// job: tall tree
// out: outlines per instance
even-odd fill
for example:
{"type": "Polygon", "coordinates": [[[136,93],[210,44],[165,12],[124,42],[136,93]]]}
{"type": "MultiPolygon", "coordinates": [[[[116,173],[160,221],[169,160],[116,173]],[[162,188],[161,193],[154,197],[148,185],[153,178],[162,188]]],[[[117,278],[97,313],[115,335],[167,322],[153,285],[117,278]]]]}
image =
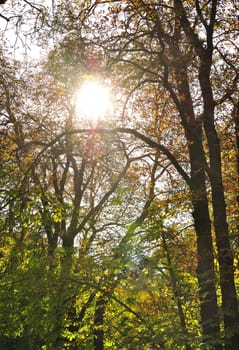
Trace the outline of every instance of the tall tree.
{"type": "MultiPolygon", "coordinates": [[[[148,81],[157,81],[163,85],[173,101],[182,123],[185,137],[187,141],[191,173],[189,185],[192,193],[193,214],[197,236],[198,248],[198,275],[201,297],[201,313],[203,333],[206,341],[210,343],[213,339],[219,343],[214,347],[221,349],[219,333],[219,320],[215,285],[216,281],[214,271],[214,255],[212,241],[212,232],[207,191],[206,177],[209,178],[212,194],[212,201],[217,250],[220,272],[220,284],[222,295],[222,306],[223,312],[226,349],[236,349],[238,341],[238,310],[233,271],[233,256],[231,248],[226,213],[226,207],[223,183],[220,142],[216,126],[216,118],[214,84],[211,80],[211,73],[215,66],[214,60],[218,40],[225,40],[224,32],[219,29],[223,22],[220,16],[225,6],[225,2],[212,1],[206,4],[177,1],[167,3],[163,2],[156,4],[142,1],[125,4],[121,3],[113,5],[111,12],[112,24],[117,29],[110,33],[107,49],[111,56],[112,66],[122,65],[131,66],[132,71],[138,72],[138,87],[148,81]],[[205,134],[206,144],[203,140],[205,134]]],[[[137,76],[132,74],[133,81],[137,76]]]]}
{"type": "MultiPolygon", "coordinates": [[[[107,345],[107,328],[105,322],[115,303],[140,322],[145,333],[149,330],[150,338],[155,331],[154,316],[148,324],[139,307],[129,306],[127,295],[121,291],[129,273],[125,271],[124,241],[140,244],[135,238],[140,222],[136,220],[126,232],[123,226],[137,216],[150,183],[150,166],[161,167],[163,175],[154,184],[165,198],[169,192],[186,191],[179,180],[179,173],[190,191],[192,215],[196,233],[198,265],[197,272],[199,291],[203,346],[207,348],[231,350],[237,349],[239,340],[238,310],[233,263],[233,252],[230,245],[230,214],[227,210],[227,173],[224,169],[224,157],[228,148],[221,130],[234,121],[237,141],[238,125],[238,97],[236,93],[238,81],[238,68],[235,39],[237,31],[233,11],[238,8],[234,2],[211,0],[207,2],[174,0],[157,2],[140,0],[136,1],[59,2],[55,2],[51,11],[36,2],[24,1],[22,7],[26,16],[19,17],[19,25],[29,18],[43,40],[50,33],[56,49],[52,49],[42,78],[36,83],[34,72],[28,74],[28,84],[15,76],[3,60],[1,70],[1,162],[2,206],[1,225],[6,235],[4,248],[7,253],[3,261],[10,261],[14,271],[9,280],[3,269],[4,283],[10,283],[20,276],[41,275],[40,281],[48,280],[49,289],[39,306],[56,316],[51,325],[54,336],[47,344],[44,340],[47,326],[43,321],[40,333],[34,328],[32,341],[27,335],[32,320],[31,313],[33,304],[29,299],[25,305],[22,295],[27,291],[24,283],[15,289],[14,302],[25,310],[25,325],[19,334],[14,331],[22,325],[20,318],[14,316],[14,330],[9,333],[3,320],[3,337],[17,339],[21,336],[30,349],[39,346],[77,346],[81,340],[89,347],[102,348],[107,345]],[[117,108],[111,122],[102,123],[99,129],[74,128],[74,114],[72,106],[72,95],[83,77],[93,75],[109,78],[116,92],[117,108]],[[217,291],[217,275],[214,267],[215,255],[218,259],[220,292],[217,291]],[[223,324],[220,320],[218,308],[222,300],[223,324]],[[79,254],[76,258],[73,247],[77,238],[79,254]],[[82,288],[77,287],[76,279],[84,280],[82,288]],[[52,285],[48,279],[56,276],[56,285],[52,285]],[[114,249],[119,254],[118,259],[111,257],[114,249]],[[96,325],[92,334],[89,324],[93,321],[96,325]],[[152,157],[152,148],[157,149],[157,158],[152,157]],[[5,247],[10,238],[11,252],[5,247]],[[31,251],[33,243],[37,245],[34,255],[31,251]],[[90,261],[91,273],[85,267],[90,261]],[[118,289],[114,295],[115,280],[118,289]]],[[[187,324],[178,290],[177,269],[171,266],[174,259],[165,236],[162,238],[174,297],[180,318],[180,327],[187,333],[187,324]]],[[[36,289],[32,291],[32,302],[38,292],[42,295],[41,285],[34,279],[36,289]]],[[[163,349],[171,345],[162,342],[160,327],[158,327],[158,345],[163,349]]],[[[230,207],[237,202],[236,196],[230,196],[230,207]]],[[[188,349],[193,345],[186,339],[183,345],[188,349]]],[[[141,216],[145,219],[149,215],[146,209],[141,216]]],[[[155,249],[150,244],[151,258],[155,249]]],[[[141,268],[149,272],[147,264],[141,268]]],[[[136,336],[136,346],[141,340],[136,336]]],[[[179,216],[183,217],[183,211],[179,210],[179,216]]]]}

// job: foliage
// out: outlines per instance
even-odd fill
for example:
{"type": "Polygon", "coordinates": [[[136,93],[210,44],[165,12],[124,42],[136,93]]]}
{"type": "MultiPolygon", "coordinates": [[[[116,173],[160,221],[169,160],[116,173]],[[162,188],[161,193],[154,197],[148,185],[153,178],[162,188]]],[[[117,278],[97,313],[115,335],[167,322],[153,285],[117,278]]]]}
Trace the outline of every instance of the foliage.
{"type": "Polygon", "coordinates": [[[237,302],[238,284],[238,70],[238,45],[235,12],[239,9],[234,1],[140,1],[63,1],[7,2],[1,6],[2,38],[10,32],[18,61],[10,55],[6,41],[2,40],[0,76],[0,227],[0,341],[2,349],[98,349],[184,349],[237,350],[239,322],[237,302]],[[110,120],[99,120],[96,127],[76,114],[75,95],[84,80],[94,78],[109,85],[114,95],[114,107],[110,120]],[[24,57],[16,47],[24,45],[27,54],[29,43],[37,45],[44,55],[37,60],[24,57]]]}

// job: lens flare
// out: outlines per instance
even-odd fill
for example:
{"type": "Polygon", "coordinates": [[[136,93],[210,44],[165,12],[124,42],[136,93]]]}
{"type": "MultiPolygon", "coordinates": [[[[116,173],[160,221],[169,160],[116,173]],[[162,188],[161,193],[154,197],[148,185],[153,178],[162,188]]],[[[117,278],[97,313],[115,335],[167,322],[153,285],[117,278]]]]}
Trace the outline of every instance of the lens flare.
{"type": "Polygon", "coordinates": [[[77,118],[86,120],[93,125],[96,125],[100,119],[105,118],[110,109],[111,105],[111,101],[109,89],[108,89],[96,81],[90,80],[83,83],[80,88],[76,96],[76,112],[77,118]]]}

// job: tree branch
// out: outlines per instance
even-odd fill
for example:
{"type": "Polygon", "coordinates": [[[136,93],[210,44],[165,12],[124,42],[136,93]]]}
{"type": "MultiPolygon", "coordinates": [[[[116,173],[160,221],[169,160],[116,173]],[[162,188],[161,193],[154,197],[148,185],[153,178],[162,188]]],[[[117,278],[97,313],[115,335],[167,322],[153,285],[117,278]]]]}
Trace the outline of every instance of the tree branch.
{"type": "Polygon", "coordinates": [[[191,27],[189,20],[188,20],[186,12],[184,8],[181,0],[177,0],[176,2],[175,0],[175,6],[174,8],[175,14],[179,19],[182,27],[186,35],[190,41],[200,58],[204,58],[206,51],[203,46],[198,36],[193,30],[191,27]]]}
{"type": "Polygon", "coordinates": [[[45,152],[57,142],[62,138],[68,135],[81,134],[92,134],[92,132],[103,134],[115,134],[119,133],[131,135],[142,141],[150,147],[154,149],[158,150],[164,154],[189,186],[192,179],[190,177],[181,166],[173,154],[164,146],[151,139],[150,138],[134,129],[121,127],[111,129],[100,128],[92,129],[78,129],[68,130],[63,132],[58,135],[52,140],[46,144],[43,148],[38,154],[35,159],[27,170],[25,176],[23,180],[22,187],[27,177],[30,172],[38,163],[45,152]]]}

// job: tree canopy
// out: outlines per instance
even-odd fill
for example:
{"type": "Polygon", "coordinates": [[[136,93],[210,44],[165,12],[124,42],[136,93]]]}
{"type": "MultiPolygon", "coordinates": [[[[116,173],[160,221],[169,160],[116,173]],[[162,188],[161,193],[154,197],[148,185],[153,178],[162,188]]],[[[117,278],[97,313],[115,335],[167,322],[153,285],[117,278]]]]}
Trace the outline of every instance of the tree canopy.
{"type": "Polygon", "coordinates": [[[0,348],[9,350],[118,349],[238,350],[239,339],[238,288],[239,194],[238,24],[237,19],[239,8],[234,0],[202,0],[70,1],[0,1],[0,148],[0,348]],[[106,90],[108,106],[103,106],[106,90]],[[90,85],[98,87],[90,91],[90,85]]]}

